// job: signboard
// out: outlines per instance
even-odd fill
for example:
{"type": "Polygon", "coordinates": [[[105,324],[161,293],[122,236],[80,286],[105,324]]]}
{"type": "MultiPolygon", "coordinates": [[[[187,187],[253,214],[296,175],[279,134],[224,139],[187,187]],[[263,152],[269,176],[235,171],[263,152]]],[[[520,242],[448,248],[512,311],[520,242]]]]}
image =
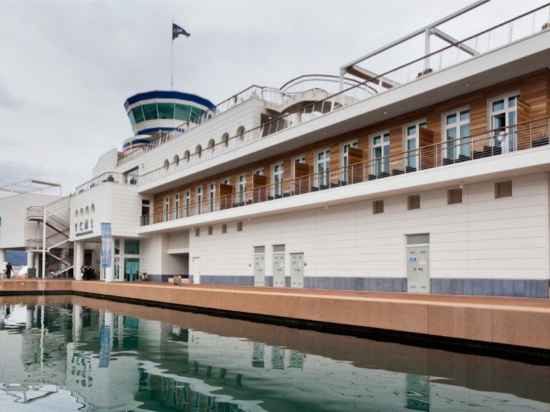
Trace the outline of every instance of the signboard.
{"type": "Polygon", "coordinates": [[[112,257],[113,241],[112,236],[111,223],[101,223],[101,264],[102,268],[110,268],[112,263],[112,257]]]}

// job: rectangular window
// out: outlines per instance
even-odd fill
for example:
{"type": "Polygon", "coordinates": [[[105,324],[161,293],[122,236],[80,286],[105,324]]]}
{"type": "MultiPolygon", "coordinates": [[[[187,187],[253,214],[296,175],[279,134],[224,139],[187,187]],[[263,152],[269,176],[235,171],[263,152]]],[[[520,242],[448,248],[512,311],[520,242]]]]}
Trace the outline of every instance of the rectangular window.
{"type": "Polygon", "coordinates": [[[325,150],[317,153],[316,162],[316,182],[319,188],[323,188],[328,187],[329,182],[330,166],[330,150],[325,150]]]}
{"type": "Polygon", "coordinates": [[[227,232],[227,224],[222,224],[222,226],[221,230],[222,234],[228,233],[227,232]]]}
{"type": "Polygon", "coordinates": [[[491,124],[490,126],[494,134],[493,141],[493,146],[500,148],[501,153],[504,153],[516,150],[517,138],[517,130],[515,126],[517,122],[517,107],[518,95],[513,95],[495,100],[493,100],[490,105],[491,113],[491,124]]]}
{"type": "Polygon", "coordinates": [[[419,156],[418,151],[419,146],[420,130],[422,128],[427,127],[427,123],[425,121],[421,121],[411,125],[407,126],[405,130],[406,139],[405,143],[407,155],[406,156],[406,165],[409,170],[418,170],[418,164],[417,160],[419,156]]]}
{"type": "Polygon", "coordinates": [[[238,222],[237,225],[237,231],[239,232],[243,230],[243,224],[242,222],[238,222]]]}
{"type": "Polygon", "coordinates": [[[511,197],[512,195],[512,181],[506,181],[504,182],[499,182],[495,183],[495,199],[497,199],[507,197],[511,197]]]}
{"type": "Polygon", "coordinates": [[[185,194],[184,200],[185,216],[189,216],[190,208],[190,191],[186,191],[185,194]]]}
{"type": "Polygon", "coordinates": [[[372,137],[372,157],[373,161],[372,166],[372,174],[378,177],[382,176],[384,174],[389,174],[390,164],[390,135],[387,131],[379,134],[372,137]]]}
{"type": "Polygon", "coordinates": [[[349,181],[350,167],[349,154],[350,148],[358,148],[358,141],[354,141],[343,144],[341,150],[341,161],[342,171],[341,180],[346,183],[349,181]]]}
{"type": "Polygon", "coordinates": [[[244,176],[240,176],[239,179],[239,189],[237,195],[237,202],[241,205],[245,203],[246,182],[246,177],[244,176]]]}
{"type": "Polygon", "coordinates": [[[195,237],[200,237],[200,228],[195,228],[195,237]]]}
{"type": "Polygon", "coordinates": [[[196,204],[197,214],[203,213],[202,212],[202,207],[203,197],[202,186],[198,186],[196,189],[196,204]]]}
{"type": "Polygon", "coordinates": [[[375,200],[377,201],[373,201],[373,214],[379,214],[384,213],[384,201],[382,200],[375,200]]]}
{"type": "Polygon", "coordinates": [[[145,119],[142,106],[140,106],[133,108],[132,111],[135,122],[138,123],[143,122],[145,119]]]}
{"type": "Polygon", "coordinates": [[[175,194],[175,211],[176,219],[180,217],[180,194],[179,192],[175,194]]]}
{"type": "Polygon", "coordinates": [[[445,116],[444,127],[445,141],[443,157],[452,160],[460,159],[460,156],[470,158],[471,154],[470,141],[470,110],[463,110],[450,113],[445,116]]]}
{"type": "Polygon", "coordinates": [[[174,104],[168,103],[158,103],[158,114],[160,119],[173,119],[174,117],[174,104]]]}
{"type": "Polygon", "coordinates": [[[215,184],[210,184],[209,187],[209,194],[208,203],[209,211],[211,212],[215,210],[215,196],[216,188],[215,184]]]}
{"type": "Polygon", "coordinates": [[[421,205],[421,202],[420,195],[410,195],[409,197],[408,195],[407,204],[408,210],[411,210],[420,209],[421,205]]]}
{"type": "Polygon", "coordinates": [[[455,188],[457,189],[452,189],[448,190],[447,195],[447,200],[449,205],[462,203],[463,195],[463,190],[460,188],[455,188]]]}
{"type": "Polygon", "coordinates": [[[138,255],[140,254],[140,244],[139,240],[128,239],[124,240],[125,254],[138,255]]]}
{"type": "Polygon", "coordinates": [[[283,164],[278,164],[273,166],[272,173],[272,197],[281,197],[283,193],[283,175],[284,173],[283,164]]]}
{"type": "Polygon", "coordinates": [[[170,212],[170,201],[169,197],[165,197],[164,201],[163,216],[163,221],[167,221],[169,220],[170,212]]]}
{"type": "Polygon", "coordinates": [[[154,120],[158,118],[157,108],[157,104],[145,104],[147,105],[143,105],[143,109],[145,120],[154,120]]]}
{"type": "Polygon", "coordinates": [[[213,226],[209,226],[208,229],[208,235],[212,235],[213,233],[213,226]]]}

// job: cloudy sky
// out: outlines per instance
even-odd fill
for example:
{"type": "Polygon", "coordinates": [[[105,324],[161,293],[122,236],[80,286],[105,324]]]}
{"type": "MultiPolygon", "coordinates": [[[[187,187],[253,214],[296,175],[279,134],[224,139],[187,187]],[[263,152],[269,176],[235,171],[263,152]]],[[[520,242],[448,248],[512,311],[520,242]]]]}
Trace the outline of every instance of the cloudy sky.
{"type": "MultiPolygon", "coordinates": [[[[173,19],[193,34],[190,38],[179,38],[175,44],[176,62],[175,89],[198,93],[216,102],[253,83],[279,87],[287,79],[303,73],[336,73],[341,65],[371,50],[468,4],[472,0],[338,0],[280,0],[276,2],[260,0],[3,0],[0,18],[0,184],[30,177],[48,178],[62,183],[66,192],[88,178],[98,155],[121,144],[132,133],[122,105],[126,97],[137,92],[169,87],[170,24],[173,19]]],[[[544,0],[493,0],[491,4],[480,9],[468,20],[449,26],[448,30],[459,38],[484,25],[493,24],[542,4],[544,0]]]]}

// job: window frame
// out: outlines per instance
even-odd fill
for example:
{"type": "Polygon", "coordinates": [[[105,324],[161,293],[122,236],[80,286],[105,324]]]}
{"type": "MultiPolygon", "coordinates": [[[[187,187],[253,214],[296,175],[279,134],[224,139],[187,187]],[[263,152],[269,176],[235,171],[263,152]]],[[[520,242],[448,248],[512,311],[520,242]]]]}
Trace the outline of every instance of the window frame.
{"type": "Polygon", "coordinates": [[[407,123],[402,129],[403,137],[403,146],[405,155],[405,167],[415,168],[417,171],[420,170],[418,151],[419,153],[420,137],[420,128],[424,127],[428,128],[428,123],[426,118],[422,118],[415,121],[407,123]],[[410,140],[413,140],[413,137],[408,135],[408,131],[411,127],[415,127],[415,133],[414,138],[415,144],[415,148],[410,150],[408,144],[410,140]],[[416,152],[416,156],[412,157],[410,152],[416,152]],[[414,167],[411,163],[411,159],[414,159],[414,167]]]}
{"type": "Polygon", "coordinates": [[[448,158],[447,131],[454,128],[458,136],[454,139],[455,143],[453,149],[453,156],[452,160],[458,159],[460,154],[472,157],[472,151],[470,146],[465,146],[469,148],[466,154],[461,149],[457,151],[456,147],[459,140],[460,147],[464,147],[462,141],[466,140],[471,143],[471,118],[472,112],[470,104],[444,112],[441,116],[441,154],[442,158],[448,158]],[[461,127],[467,124],[469,128],[469,132],[468,136],[462,137],[460,134],[461,127]],[[450,126],[447,123],[447,118],[452,115],[457,115],[457,121],[454,125],[450,126]],[[466,123],[460,120],[462,113],[468,111],[468,122],[466,123]]]}
{"type": "Polygon", "coordinates": [[[391,134],[389,130],[383,130],[374,134],[369,137],[370,143],[370,147],[371,163],[372,161],[371,170],[372,174],[378,177],[382,173],[390,173],[391,159],[391,134]],[[381,161],[380,166],[380,174],[378,173],[375,152],[376,148],[380,148],[382,156],[380,159],[381,161]],[[388,149],[388,156],[384,156],[384,150],[386,146],[388,149]],[[376,143],[373,141],[377,138],[380,138],[380,143],[376,143]],[[386,137],[388,138],[386,145],[386,137]]]}
{"type": "Polygon", "coordinates": [[[340,179],[344,182],[349,183],[349,165],[350,167],[349,160],[349,148],[359,148],[359,140],[360,139],[356,138],[345,142],[340,145],[340,158],[341,174],[340,179]]]}
{"type": "Polygon", "coordinates": [[[330,171],[331,153],[330,148],[325,148],[315,152],[315,169],[314,174],[315,178],[314,180],[316,185],[319,189],[323,186],[328,186],[330,179],[330,171]],[[321,172],[319,167],[320,163],[324,165],[322,172],[321,172]],[[324,155],[321,163],[319,157],[320,153],[324,155]]]}

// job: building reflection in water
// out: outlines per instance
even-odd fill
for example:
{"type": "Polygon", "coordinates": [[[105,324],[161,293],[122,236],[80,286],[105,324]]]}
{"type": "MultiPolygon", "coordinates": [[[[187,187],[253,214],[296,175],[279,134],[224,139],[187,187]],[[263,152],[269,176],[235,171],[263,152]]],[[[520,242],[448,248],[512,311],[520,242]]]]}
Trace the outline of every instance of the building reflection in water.
{"type": "Polygon", "coordinates": [[[550,396],[544,388],[550,384],[550,373],[546,368],[498,359],[492,359],[320,333],[166,310],[80,299],[72,296],[57,304],[0,304],[0,347],[14,348],[9,356],[0,353],[0,411],[3,404],[1,392],[5,393],[13,404],[39,402],[65,391],[76,406],[74,410],[100,411],[271,411],[292,410],[309,411],[370,410],[482,410],[485,404],[502,411],[517,411],[520,407],[548,411],[550,396]],[[514,376],[518,380],[515,384],[498,376],[514,376]],[[237,338],[232,330],[240,331],[237,338]]]}

